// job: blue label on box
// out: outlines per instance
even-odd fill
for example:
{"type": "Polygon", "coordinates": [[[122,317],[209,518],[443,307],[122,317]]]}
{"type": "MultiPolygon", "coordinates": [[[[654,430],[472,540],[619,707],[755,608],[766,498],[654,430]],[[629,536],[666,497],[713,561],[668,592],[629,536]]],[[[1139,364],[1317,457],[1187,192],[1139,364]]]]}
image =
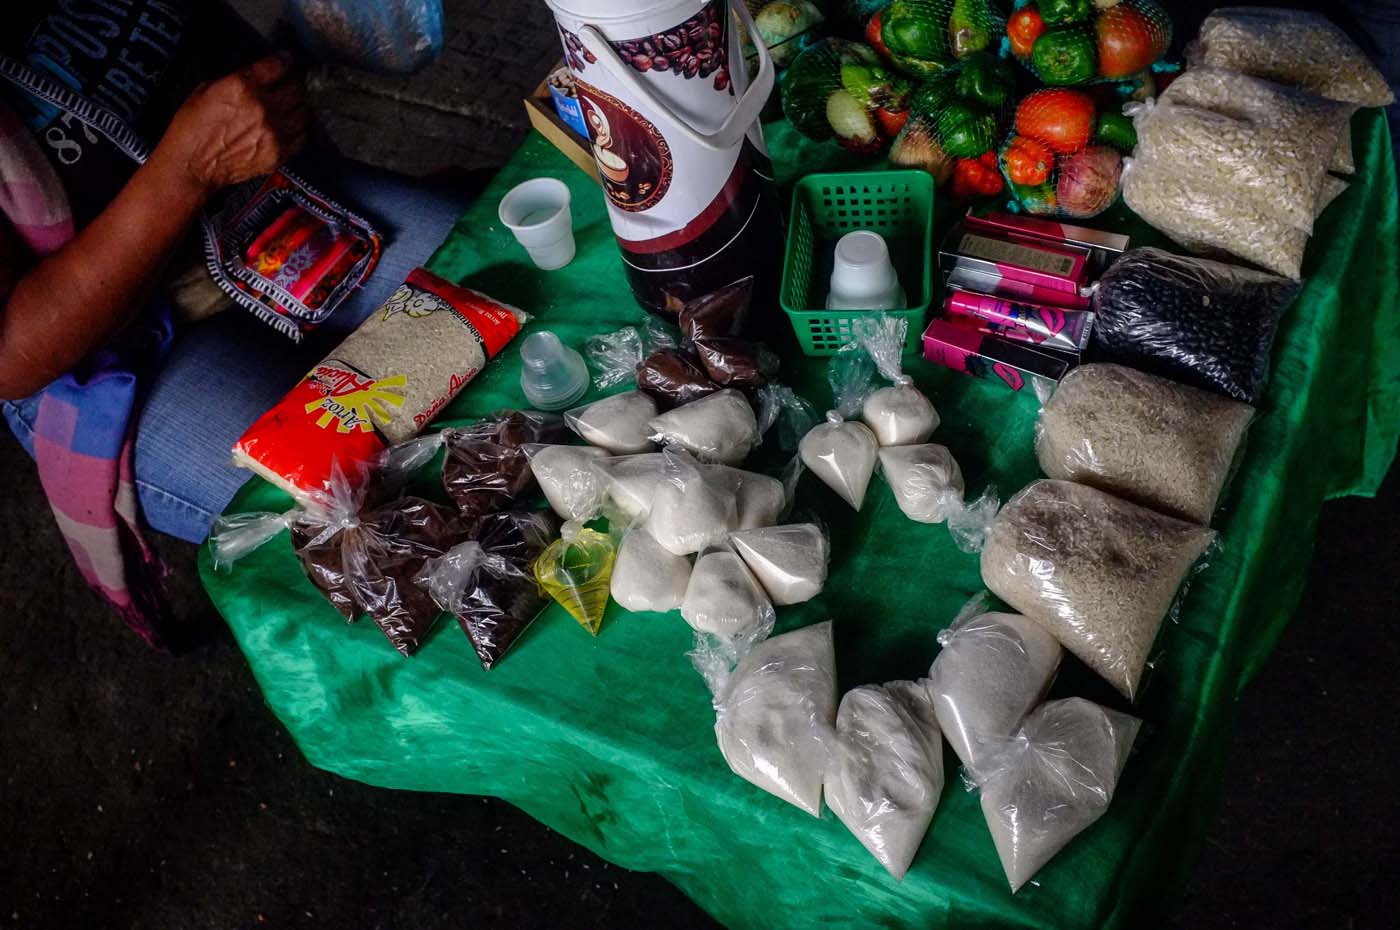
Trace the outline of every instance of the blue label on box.
{"type": "Polygon", "coordinates": [[[589,139],[589,134],[587,124],[584,119],[581,107],[577,99],[570,97],[563,91],[551,84],[549,88],[556,111],[563,122],[585,139],[589,139]]]}

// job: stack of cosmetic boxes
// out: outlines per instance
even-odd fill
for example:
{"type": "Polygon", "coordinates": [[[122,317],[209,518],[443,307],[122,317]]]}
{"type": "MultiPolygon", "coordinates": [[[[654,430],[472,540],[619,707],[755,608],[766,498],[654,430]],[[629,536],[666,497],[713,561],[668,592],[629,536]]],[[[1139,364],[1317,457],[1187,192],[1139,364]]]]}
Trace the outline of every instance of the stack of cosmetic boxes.
{"type": "Polygon", "coordinates": [[[1017,391],[1029,384],[1050,385],[1078,363],[1089,343],[1094,315],[1090,308],[1093,280],[1128,247],[1128,236],[1023,215],[992,213],[980,218],[969,214],[950,232],[939,254],[940,269],[950,293],[943,303],[942,314],[934,319],[923,334],[924,355],[932,362],[979,377],[996,378],[1017,391]]]}

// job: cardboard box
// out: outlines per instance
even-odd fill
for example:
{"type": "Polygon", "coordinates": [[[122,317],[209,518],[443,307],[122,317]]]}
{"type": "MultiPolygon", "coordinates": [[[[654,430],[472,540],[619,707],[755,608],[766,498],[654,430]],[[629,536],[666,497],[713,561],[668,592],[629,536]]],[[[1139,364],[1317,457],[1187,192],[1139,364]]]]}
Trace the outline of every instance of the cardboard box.
{"type": "MultiPolygon", "coordinates": [[[[591,144],[561,120],[555,109],[548,84],[548,74],[528,97],[524,99],[524,105],[531,125],[595,181],[599,181],[597,165],[591,150],[591,144]]],[[[556,67],[550,69],[550,73],[562,66],[562,60],[556,67]]]]}

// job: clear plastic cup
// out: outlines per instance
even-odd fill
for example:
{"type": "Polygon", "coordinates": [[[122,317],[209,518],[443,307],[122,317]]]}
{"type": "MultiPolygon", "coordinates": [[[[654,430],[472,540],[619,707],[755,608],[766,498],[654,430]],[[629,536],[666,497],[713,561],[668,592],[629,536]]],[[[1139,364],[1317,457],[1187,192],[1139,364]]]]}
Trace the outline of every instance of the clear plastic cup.
{"type": "Polygon", "coordinates": [[[520,353],[522,364],[520,380],[522,391],[529,403],[538,410],[553,411],[573,406],[588,390],[590,381],[585,361],[577,351],[565,346],[553,332],[545,330],[530,334],[521,344],[520,353]]]}
{"type": "Polygon", "coordinates": [[[857,230],[846,234],[837,242],[826,307],[833,310],[888,309],[906,308],[907,300],[891,262],[887,245],[882,236],[870,230],[857,230]]]}
{"type": "Polygon", "coordinates": [[[527,251],[535,265],[542,270],[554,270],[566,266],[574,257],[575,249],[570,208],[571,195],[566,185],[555,178],[535,178],[515,186],[501,200],[498,211],[500,221],[511,230],[517,240],[527,251]]]}

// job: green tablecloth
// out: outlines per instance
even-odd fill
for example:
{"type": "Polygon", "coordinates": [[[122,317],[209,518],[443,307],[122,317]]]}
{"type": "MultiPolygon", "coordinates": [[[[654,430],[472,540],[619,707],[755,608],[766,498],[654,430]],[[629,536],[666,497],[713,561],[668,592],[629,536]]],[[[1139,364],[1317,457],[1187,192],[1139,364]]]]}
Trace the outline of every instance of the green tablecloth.
{"type": "MultiPolygon", "coordinates": [[[[1370,109],[1355,119],[1358,178],[1319,222],[1306,265],[1308,284],[1286,315],[1274,354],[1274,378],[1219,522],[1222,546],[1158,641],[1160,655],[1136,710],[1147,722],[1109,812],[1040,873],[1038,883],[1011,897],[976,800],[952,774],[921,852],[903,883],[895,883],[829,812],[818,821],[730,774],[714,743],[709,695],[684,658],[692,636],[678,615],[629,615],[612,606],[600,636],[594,639],[553,606],[494,671],[484,673],[462,631],[445,622],[414,659],[403,660],[368,621],[348,627],[303,576],[285,533],[224,575],[201,563],[204,584],[243,648],[270,705],[314,765],[377,786],[498,796],[622,867],[660,872],[728,926],[1045,927],[1129,926],[1189,873],[1213,810],[1235,697],[1265,660],[1298,601],[1323,499],[1375,491],[1395,453],[1400,420],[1400,331],[1395,174],[1383,115],[1370,109]]],[[[641,318],[628,293],[598,189],[541,138],[533,136],[465,215],[430,264],[433,270],[528,309],[570,344],[641,318]],[[573,191],[579,257],[563,272],[536,273],[495,217],[497,200],[511,185],[546,173],[563,178],[573,191]]],[[[908,522],[877,478],[861,514],[855,515],[809,475],[798,503],[818,510],[831,526],[834,554],[827,592],[814,602],[780,611],[779,631],[833,617],[841,687],[924,675],[936,651],[935,634],[981,586],[976,558],[957,551],[945,528],[908,522]]],[[[944,417],[935,439],[953,449],[974,492],[989,482],[1009,493],[1037,476],[1032,444],[1036,399],[919,362],[911,370],[944,417]]],[[[507,351],[449,409],[442,422],[467,421],[522,402],[515,351],[507,351]]],[[[813,148],[779,125],[769,135],[784,180],[833,161],[832,148],[813,148]]],[[[820,405],[829,399],[821,365],[788,350],[784,377],[820,405]]],[[[284,508],[288,499],[257,479],[240,492],[229,512],[284,508]]],[[[1107,687],[1070,666],[1053,692],[1114,701],[1107,687]]],[[[1161,240],[1120,213],[1140,244],[1161,240]]]]}

